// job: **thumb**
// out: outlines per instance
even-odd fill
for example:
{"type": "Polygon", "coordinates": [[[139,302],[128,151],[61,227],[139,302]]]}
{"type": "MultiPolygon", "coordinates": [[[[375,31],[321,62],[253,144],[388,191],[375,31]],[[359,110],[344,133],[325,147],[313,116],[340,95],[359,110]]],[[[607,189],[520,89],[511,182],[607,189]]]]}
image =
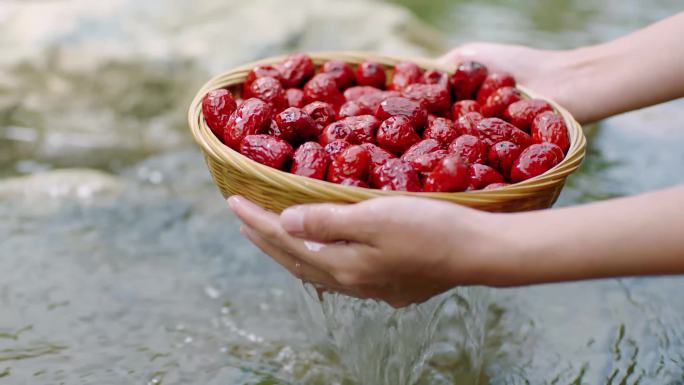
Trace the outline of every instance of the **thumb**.
{"type": "Polygon", "coordinates": [[[283,211],[280,217],[281,226],[293,236],[309,240],[323,242],[346,241],[363,241],[367,234],[361,226],[361,222],[354,205],[334,204],[312,204],[291,207],[283,211]]]}

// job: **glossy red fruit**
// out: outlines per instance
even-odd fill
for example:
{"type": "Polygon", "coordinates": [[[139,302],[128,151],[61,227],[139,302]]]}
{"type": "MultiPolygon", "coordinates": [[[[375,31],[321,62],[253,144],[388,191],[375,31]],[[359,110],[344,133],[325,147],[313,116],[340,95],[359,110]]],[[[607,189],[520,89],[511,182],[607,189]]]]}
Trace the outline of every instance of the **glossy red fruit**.
{"type": "Polygon", "coordinates": [[[351,146],[351,143],[345,140],[341,139],[337,139],[330,142],[324,147],[325,152],[327,153],[330,160],[334,159],[345,150],[351,146]]]}
{"type": "Polygon", "coordinates": [[[427,127],[423,133],[423,139],[435,139],[445,146],[449,144],[460,135],[451,120],[444,118],[438,117],[430,120],[427,127]]]}
{"type": "Polygon", "coordinates": [[[315,121],[305,112],[301,109],[296,107],[289,107],[281,112],[275,117],[275,121],[281,134],[280,137],[290,142],[297,140],[302,141],[314,140],[318,138],[319,132],[315,121]]]}
{"type": "Polygon", "coordinates": [[[291,173],[312,178],[323,180],[327,172],[329,161],[329,156],[321,145],[315,142],[306,142],[298,147],[294,154],[291,169],[291,173]]]}
{"type": "Polygon", "coordinates": [[[364,143],[360,145],[365,148],[368,152],[370,156],[371,162],[371,170],[375,167],[380,166],[387,162],[390,159],[396,158],[393,155],[380,147],[374,144],[370,143],[364,143]]]}
{"type": "Polygon", "coordinates": [[[345,178],[338,184],[348,186],[365,188],[369,188],[369,185],[365,182],[357,179],[349,178],[345,178]]]}
{"type": "Polygon", "coordinates": [[[504,183],[505,181],[501,174],[491,167],[483,164],[470,164],[470,183],[469,188],[473,190],[478,190],[483,188],[494,183],[504,183]]]}
{"type": "Polygon", "coordinates": [[[277,79],[270,77],[262,77],[255,80],[250,87],[250,93],[253,97],[258,98],[271,105],[275,113],[281,111],[288,106],[287,99],[285,95],[285,91],[281,83],[277,79]]]}
{"type": "Polygon", "coordinates": [[[484,142],[477,137],[470,135],[461,135],[449,145],[448,150],[450,154],[456,155],[460,156],[463,161],[470,164],[475,163],[480,163],[484,164],[486,162],[488,149],[484,142]]]}
{"type": "Polygon", "coordinates": [[[355,80],[355,76],[351,66],[345,62],[340,60],[331,60],[325,63],[324,63],[321,69],[321,73],[326,73],[331,75],[337,84],[338,88],[343,89],[347,88],[353,85],[355,80]]]}
{"type": "Polygon", "coordinates": [[[450,109],[450,96],[448,91],[446,88],[439,85],[419,84],[413,84],[406,87],[402,92],[402,96],[422,103],[429,112],[435,114],[441,114],[450,109]]]}
{"type": "Polygon", "coordinates": [[[420,181],[418,174],[408,163],[396,158],[389,160],[384,164],[373,169],[371,173],[371,185],[376,188],[393,191],[405,191],[416,192],[421,190],[420,181]]]}
{"type": "Polygon", "coordinates": [[[235,150],[239,149],[241,141],[248,135],[252,135],[259,134],[267,130],[271,122],[272,114],[272,109],[269,104],[257,98],[251,98],[244,101],[234,112],[230,117],[224,131],[224,143],[235,150]]]}
{"type": "Polygon", "coordinates": [[[297,88],[288,88],[286,91],[286,98],[290,107],[295,107],[300,108],[304,107],[305,103],[304,98],[304,94],[302,90],[297,88]]]}
{"type": "Polygon", "coordinates": [[[250,89],[251,84],[257,79],[264,77],[269,77],[274,78],[282,82],[282,78],[279,70],[275,67],[271,65],[260,65],[255,67],[249,71],[243,84],[242,93],[242,98],[245,99],[252,97],[250,89]]]}
{"type": "Polygon", "coordinates": [[[339,183],[348,178],[363,180],[367,180],[370,161],[370,157],[367,151],[360,145],[353,145],[346,149],[331,162],[328,172],[328,181],[339,183]]]}
{"type": "Polygon", "coordinates": [[[279,138],[268,135],[261,135],[248,135],[243,138],[239,147],[240,153],[253,160],[262,164],[278,169],[282,169],[285,163],[291,158],[293,150],[291,145],[287,142],[279,138]]]}
{"type": "Polygon", "coordinates": [[[477,125],[483,118],[481,114],[477,112],[471,112],[465,114],[458,119],[454,121],[454,128],[458,131],[459,135],[471,135],[479,137],[481,132],[477,129],[477,125]]]}
{"type": "Polygon", "coordinates": [[[545,142],[543,143],[533,144],[523,150],[512,166],[510,178],[512,182],[520,182],[542,174],[555,166],[562,161],[562,150],[555,144],[545,142]]]}
{"type": "Polygon", "coordinates": [[[351,128],[352,134],[352,142],[357,144],[368,143],[375,143],[376,132],[382,122],[372,115],[361,115],[344,118],[340,121],[346,123],[351,128]]]}
{"type": "Polygon", "coordinates": [[[502,87],[493,92],[487,99],[480,109],[481,114],[485,117],[497,117],[502,118],[507,107],[511,104],[521,100],[522,98],[520,91],[513,87],[502,87]]]}
{"type": "Polygon", "coordinates": [[[488,155],[488,164],[499,171],[503,175],[507,178],[510,178],[510,171],[513,164],[520,154],[522,148],[514,143],[507,141],[501,141],[490,147],[488,155]]]}
{"type": "Polygon", "coordinates": [[[398,156],[402,155],[405,151],[421,139],[414,129],[410,120],[404,116],[394,116],[383,121],[378,130],[376,139],[379,146],[388,151],[398,156]]]}
{"type": "Polygon", "coordinates": [[[358,98],[357,102],[374,112],[377,110],[382,102],[391,97],[397,97],[401,95],[395,91],[381,91],[383,92],[364,95],[358,98]]]}
{"type": "Polygon", "coordinates": [[[488,70],[483,64],[472,61],[467,61],[459,65],[451,77],[451,82],[452,92],[456,100],[471,99],[475,99],[475,97],[482,84],[488,75],[488,70]]]}
{"type": "Polygon", "coordinates": [[[382,89],[385,89],[386,75],[384,70],[378,63],[371,61],[367,61],[358,65],[355,72],[355,76],[357,84],[363,86],[370,86],[382,89]]]}
{"type": "Polygon", "coordinates": [[[428,70],[423,73],[422,80],[423,84],[434,84],[444,86],[449,92],[451,87],[448,73],[436,70],[428,70]]]}
{"type": "Polygon", "coordinates": [[[482,190],[485,191],[494,190],[500,188],[511,185],[508,183],[493,183],[483,188],[482,190]]]}
{"type": "Polygon", "coordinates": [[[470,183],[470,179],[469,166],[458,156],[454,155],[450,155],[441,160],[433,170],[427,176],[424,181],[424,191],[429,192],[456,192],[465,191],[468,187],[470,183]]]}
{"type": "Polygon", "coordinates": [[[303,111],[309,115],[316,123],[319,131],[320,132],[328,125],[334,121],[336,114],[334,108],[330,104],[323,102],[318,101],[308,104],[303,107],[303,111]]]}
{"type": "Polygon", "coordinates": [[[407,118],[414,129],[422,129],[427,120],[427,111],[421,103],[404,97],[390,97],[381,102],[375,114],[378,119],[383,120],[396,116],[402,116],[407,118]]]}
{"type": "Polygon", "coordinates": [[[438,141],[434,139],[425,139],[418,142],[413,145],[402,154],[400,158],[407,162],[411,162],[411,160],[419,156],[433,152],[438,150],[443,149],[442,144],[438,141]]]}
{"type": "Polygon", "coordinates": [[[454,103],[451,108],[451,117],[453,120],[457,120],[461,117],[467,113],[472,112],[480,112],[480,108],[481,108],[480,104],[473,100],[461,100],[454,103]]]}
{"type": "Polygon", "coordinates": [[[209,91],[202,100],[202,113],[207,124],[207,125],[216,136],[223,139],[225,128],[229,120],[231,115],[237,108],[236,102],[233,97],[230,91],[223,89],[209,91]]]}
{"type": "Polygon", "coordinates": [[[504,112],[504,119],[524,131],[529,133],[531,128],[532,122],[536,116],[545,111],[552,111],[553,109],[549,103],[543,100],[537,99],[523,99],[509,105],[504,112]]]}
{"type": "Polygon", "coordinates": [[[423,71],[417,64],[407,61],[403,61],[395,65],[388,87],[389,90],[401,91],[406,87],[412,84],[420,82],[422,79],[423,71]]]}
{"type": "Polygon", "coordinates": [[[339,120],[347,117],[372,114],[373,113],[370,109],[356,101],[347,101],[341,106],[339,111],[337,115],[339,120]]]}
{"type": "Polygon", "coordinates": [[[347,101],[357,101],[361,97],[367,95],[371,95],[382,94],[382,90],[378,88],[369,86],[354,86],[345,90],[343,94],[347,101]]]}
{"type": "Polygon", "coordinates": [[[487,75],[482,84],[477,94],[476,100],[482,105],[484,105],[488,97],[495,91],[500,88],[510,86],[508,87],[513,87],[516,85],[516,81],[511,74],[504,72],[492,72],[487,75]]]}
{"type": "Polygon", "coordinates": [[[283,85],[288,88],[293,87],[298,87],[305,83],[309,79],[315,75],[315,67],[312,60],[308,55],[301,53],[297,53],[288,56],[282,64],[276,66],[280,73],[283,85]]]}
{"type": "Polygon", "coordinates": [[[546,111],[536,116],[533,121],[531,128],[532,138],[536,143],[547,142],[557,145],[565,153],[569,149],[570,143],[567,127],[561,116],[554,112],[550,111],[546,111]]]}
{"type": "Polygon", "coordinates": [[[486,118],[477,123],[477,128],[481,139],[489,146],[501,141],[510,141],[524,148],[533,142],[528,134],[509,123],[499,118],[486,118]]]}
{"type": "Polygon", "coordinates": [[[344,97],[339,90],[335,81],[331,75],[322,73],[316,75],[307,82],[303,88],[305,100],[306,103],[311,103],[317,101],[322,101],[328,103],[336,110],[345,102],[344,97]]]}
{"type": "Polygon", "coordinates": [[[409,161],[410,165],[417,171],[425,174],[431,172],[439,163],[441,161],[449,155],[448,150],[440,149],[435,151],[425,154],[417,156],[409,161]]]}

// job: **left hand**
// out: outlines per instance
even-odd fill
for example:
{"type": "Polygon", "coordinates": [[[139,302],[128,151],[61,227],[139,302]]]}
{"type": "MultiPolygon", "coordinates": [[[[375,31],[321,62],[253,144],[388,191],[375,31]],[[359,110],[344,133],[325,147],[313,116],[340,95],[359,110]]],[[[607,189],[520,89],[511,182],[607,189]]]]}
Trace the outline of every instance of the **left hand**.
{"type": "Polygon", "coordinates": [[[235,214],[244,222],[240,232],[298,278],[330,290],[361,298],[373,298],[383,300],[396,308],[424,301],[456,285],[480,283],[480,268],[488,255],[496,254],[495,250],[500,250],[502,237],[493,237],[491,214],[435,200],[404,197],[380,198],[349,205],[315,204],[291,207],[279,215],[269,212],[241,197],[234,196],[227,201],[235,214]]]}

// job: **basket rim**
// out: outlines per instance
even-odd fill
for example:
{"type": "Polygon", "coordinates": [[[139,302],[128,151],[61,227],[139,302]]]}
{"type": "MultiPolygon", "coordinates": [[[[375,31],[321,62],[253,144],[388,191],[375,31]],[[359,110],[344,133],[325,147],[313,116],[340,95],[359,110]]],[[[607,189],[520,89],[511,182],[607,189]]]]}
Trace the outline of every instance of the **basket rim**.
{"type": "MultiPolygon", "coordinates": [[[[490,203],[509,198],[518,198],[532,194],[541,188],[552,186],[562,181],[579,167],[585,155],[586,149],[586,139],[581,126],[568,111],[556,102],[519,84],[516,86],[526,97],[542,99],[550,103],[561,116],[565,122],[569,132],[570,146],[564,159],[558,164],[544,173],[530,179],[492,190],[479,190],[459,192],[419,192],[389,191],[341,185],[326,181],[301,176],[267,166],[252,160],[223,144],[206,125],[201,110],[201,102],[205,94],[211,90],[235,86],[242,83],[247,72],[257,65],[280,63],[287,55],[280,55],[247,63],[224,72],[210,79],[199,89],[190,105],[188,112],[189,127],[195,141],[206,155],[221,163],[232,163],[236,166],[247,169],[268,184],[284,182],[290,186],[295,180],[301,188],[323,190],[332,197],[338,197],[342,200],[348,200],[352,197],[360,200],[383,196],[407,196],[443,199],[461,199],[470,203],[490,203]],[[226,82],[231,77],[241,77],[239,82],[226,82]]],[[[454,71],[430,59],[384,55],[371,52],[357,51],[330,51],[326,52],[307,52],[317,66],[330,59],[337,59],[354,64],[367,60],[373,60],[387,68],[401,61],[408,60],[414,62],[424,69],[433,69],[450,73],[454,71]]]]}

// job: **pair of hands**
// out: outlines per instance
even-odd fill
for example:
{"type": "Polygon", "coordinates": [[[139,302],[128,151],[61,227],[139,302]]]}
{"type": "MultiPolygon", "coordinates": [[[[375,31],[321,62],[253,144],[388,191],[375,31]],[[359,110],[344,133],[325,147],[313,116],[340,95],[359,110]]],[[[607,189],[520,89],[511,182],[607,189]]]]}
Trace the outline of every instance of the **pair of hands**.
{"type": "MultiPolygon", "coordinates": [[[[381,299],[396,307],[424,301],[456,285],[489,283],[481,271],[488,256],[507,248],[495,227],[501,221],[494,215],[434,200],[410,198],[380,198],[352,205],[311,205],[294,207],[286,210],[279,216],[265,210],[241,197],[231,197],[228,202],[232,210],[244,222],[241,233],[297,277],[327,289],[356,297],[381,299]]],[[[511,72],[524,84],[552,98],[560,96],[556,86],[558,73],[553,68],[559,54],[551,51],[539,51],[524,47],[481,43],[465,45],[438,59],[442,64],[454,65],[465,60],[480,61],[491,69],[511,72]]]]}

